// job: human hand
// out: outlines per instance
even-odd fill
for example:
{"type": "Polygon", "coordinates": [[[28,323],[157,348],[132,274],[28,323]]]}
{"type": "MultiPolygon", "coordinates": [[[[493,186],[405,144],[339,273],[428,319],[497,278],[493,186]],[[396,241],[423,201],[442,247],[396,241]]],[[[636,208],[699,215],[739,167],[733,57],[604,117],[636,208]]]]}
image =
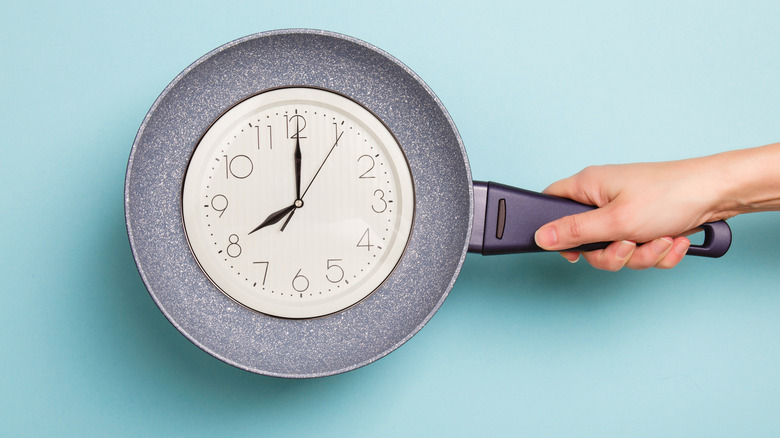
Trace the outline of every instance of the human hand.
{"type": "MultiPolygon", "coordinates": [[[[588,167],[576,175],[554,183],[543,192],[568,198],[579,202],[600,207],[591,211],[558,219],[540,228],[535,235],[537,245],[548,250],[561,250],[592,242],[613,241],[606,249],[581,253],[583,257],[596,268],[614,271],[626,266],[632,269],[672,268],[681,261],[690,245],[690,241],[682,236],[703,223],[726,218],[735,215],[722,208],[720,186],[711,157],[659,163],[645,163],[588,167]]],[[[580,253],[563,251],[562,255],[570,261],[577,261],[580,253]]]]}

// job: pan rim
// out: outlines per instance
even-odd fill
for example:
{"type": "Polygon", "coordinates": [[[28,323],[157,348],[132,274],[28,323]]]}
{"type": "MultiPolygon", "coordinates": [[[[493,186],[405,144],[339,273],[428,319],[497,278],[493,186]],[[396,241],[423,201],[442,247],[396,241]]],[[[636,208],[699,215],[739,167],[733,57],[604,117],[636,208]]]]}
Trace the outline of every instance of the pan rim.
{"type": "Polygon", "coordinates": [[[125,184],[125,217],[132,254],[147,291],[163,314],[185,337],[212,356],[244,370],[277,377],[319,377],[345,372],[368,364],[392,352],[418,332],[438,310],[449,293],[465,260],[473,215],[473,189],[467,156],[457,128],[438,97],[413,71],[386,52],[353,37],[322,30],[288,29],[258,33],[234,40],[207,53],[176,76],[155,101],[138,130],[129,156],[125,184]],[[237,305],[215,288],[200,269],[187,244],[180,213],[181,187],[186,166],[204,127],[243,97],[281,86],[314,86],[344,94],[377,114],[396,136],[408,160],[415,186],[415,222],[406,252],[381,287],[357,305],[326,317],[300,321],[266,316],[237,305]],[[316,348],[304,355],[295,348],[316,348]],[[291,55],[307,62],[290,63],[291,55]],[[412,121],[423,114],[425,123],[412,121]],[[303,359],[304,366],[290,361],[303,359]]]}

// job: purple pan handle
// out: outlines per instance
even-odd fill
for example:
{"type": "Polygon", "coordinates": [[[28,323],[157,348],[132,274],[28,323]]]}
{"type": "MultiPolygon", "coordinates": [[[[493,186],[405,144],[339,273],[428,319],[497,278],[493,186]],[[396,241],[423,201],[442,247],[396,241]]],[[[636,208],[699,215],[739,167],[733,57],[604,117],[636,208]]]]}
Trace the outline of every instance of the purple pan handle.
{"type": "MultiPolygon", "coordinates": [[[[474,221],[469,248],[469,252],[478,252],[484,255],[536,252],[544,251],[534,242],[534,234],[541,226],[558,218],[591,210],[596,207],[583,204],[567,199],[490,182],[474,181],[475,209],[474,221]]],[[[724,220],[700,225],[705,234],[703,245],[692,245],[686,254],[714,258],[723,256],[729,249],[731,242],[731,230],[724,220]]],[[[605,248],[610,242],[601,242],[571,248],[575,251],[588,251],[605,248]]]]}

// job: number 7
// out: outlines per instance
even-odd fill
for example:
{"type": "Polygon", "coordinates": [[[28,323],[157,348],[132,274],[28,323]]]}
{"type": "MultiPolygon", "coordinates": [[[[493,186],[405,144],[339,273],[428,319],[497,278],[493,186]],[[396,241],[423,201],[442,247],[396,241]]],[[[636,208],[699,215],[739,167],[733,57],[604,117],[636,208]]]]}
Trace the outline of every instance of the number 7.
{"type": "Polygon", "coordinates": [[[265,285],[267,275],[269,264],[269,262],[267,261],[260,261],[258,262],[253,262],[253,264],[264,264],[265,266],[263,278],[262,283],[262,285],[265,285]]]}

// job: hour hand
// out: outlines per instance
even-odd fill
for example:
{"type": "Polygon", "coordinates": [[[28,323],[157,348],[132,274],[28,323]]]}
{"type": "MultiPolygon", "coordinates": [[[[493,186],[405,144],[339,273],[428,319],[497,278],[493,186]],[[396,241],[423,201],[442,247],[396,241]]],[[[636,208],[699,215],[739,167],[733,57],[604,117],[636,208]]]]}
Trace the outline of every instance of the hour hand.
{"type": "Polygon", "coordinates": [[[270,214],[261,224],[247,234],[251,234],[267,226],[274,224],[278,222],[297,207],[294,203],[293,205],[286,207],[275,212],[270,214]]]}

